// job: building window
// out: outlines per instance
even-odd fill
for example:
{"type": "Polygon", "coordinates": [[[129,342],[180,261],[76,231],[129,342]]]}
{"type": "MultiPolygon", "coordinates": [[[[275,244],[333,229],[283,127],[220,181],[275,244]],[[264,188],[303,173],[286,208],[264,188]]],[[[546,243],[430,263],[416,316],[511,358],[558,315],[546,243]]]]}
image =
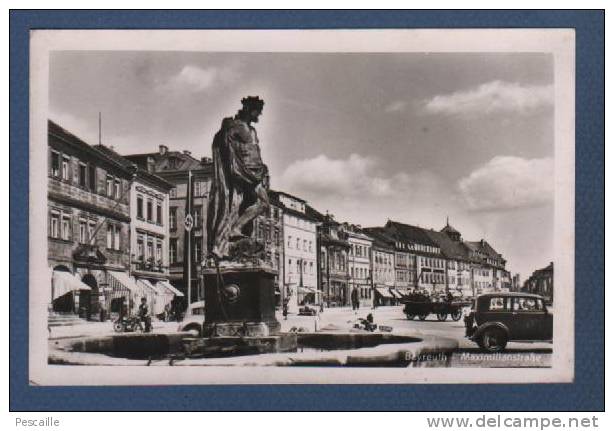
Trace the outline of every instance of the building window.
{"type": "Polygon", "coordinates": [[[176,263],[177,261],[177,239],[175,238],[171,238],[169,242],[169,255],[170,263],[176,263]]]}
{"type": "Polygon", "coordinates": [[[175,207],[170,207],[169,216],[169,221],[170,229],[172,230],[176,230],[177,226],[177,208],[175,207]]]}
{"type": "Polygon", "coordinates": [[[306,251],[307,251],[307,240],[303,240],[303,250],[306,251]]]}
{"type": "Polygon", "coordinates": [[[156,244],[156,259],[157,263],[161,263],[162,261],[162,243],[159,239],[156,244]]]}
{"type": "Polygon", "coordinates": [[[292,260],[293,259],[288,259],[288,263],[289,273],[291,274],[293,273],[292,260]]]}
{"type": "Polygon", "coordinates": [[[300,250],[300,240],[298,237],[296,240],[296,249],[299,250],[300,250]]]}
{"type": "Polygon", "coordinates": [[[153,239],[149,238],[147,241],[147,259],[149,259],[153,260],[154,258],[154,252],[153,239]]]}
{"type": "Polygon", "coordinates": [[[137,197],[137,218],[143,219],[143,197],[139,195],[137,197]]]}
{"type": "Polygon", "coordinates": [[[62,227],[61,225],[62,230],[61,234],[63,240],[70,240],[71,236],[70,227],[71,221],[70,216],[66,215],[63,215],[62,218],[62,227]]]}
{"type": "Polygon", "coordinates": [[[86,186],[87,182],[86,183],[86,178],[87,166],[84,164],[80,163],[79,166],[79,176],[78,180],[79,182],[79,186],[84,187],[86,186]]]}
{"type": "Polygon", "coordinates": [[[96,191],[96,167],[93,165],[89,165],[88,168],[88,177],[89,189],[92,191],[96,191]]]}
{"type": "Polygon", "coordinates": [[[66,181],[69,181],[69,168],[70,158],[66,156],[63,156],[62,161],[62,179],[66,181]]]}
{"type": "Polygon", "coordinates": [[[51,154],[51,175],[55,177],[59,177],[60,175],[60,155],[58,152],[52,151],[51,154]]]}
{"type": "Polygon", "coordinates": [[[120,199],[121,195],[121,183],[119,179],[115,179],[114,182],[114,187],[115,197],[116,199],[120,199]]]}
{"type": "Polygon", "coordinates": [[[121,228],[119,225],[115,225],[114,228],[114,249],[116,250],[120,250],[120,234],[121,228]]]}
{"type": "Polygon", "coordinates": [[[114,229],[113,225],[109,224],[107,227],[107,243],[106,245],[107,249],[112,249],[113,247],[113,233],[114,229]]]}
{"type": "Polygon", "coordinates": [[[288,238],[287,244],[288,248],[292,248],[292,236],[289,235],[288,238]]]}
{"type": "Polygon", "coordinates": [[[111,197],[113,197],[113,177],[109,175],[107,175],[106,182],[106,196],[111,197]]]}
{"type": "Polygon", "coordinates": [[[59,238],[60,234],[59,232],[59,228],[60,218],[59,213],[55,212],[51,212],[50,223],[50,236],[53,238],[59,238]]]}
{"type": "Polygon", "coordinates": [[[80,220],[79,223],[79,243],[84,244],[88,243],[87,242],[87,224],[85,220],[80,220]]]}
{"type": "Polygon", "coordinates": [[[156,220],[157,224],[161,225],[163,224],[162,217],[162,206],[160,202],[157,202],[156,207],[156,220]]]}
{"type": "Polygon", "coordinates": [[[94,244],[95,240],[94,234],[95,228],[95,222],[91,221],[88,224],[88,236],[89,242],[90,244],[94,244]]]}
{"type": "Polygon", "coordinates": [[[152,222],[153,220],[153,203],[149,198],[147,201],[147,205],[146,209],[147,213],[147,221],[152,222]]]}

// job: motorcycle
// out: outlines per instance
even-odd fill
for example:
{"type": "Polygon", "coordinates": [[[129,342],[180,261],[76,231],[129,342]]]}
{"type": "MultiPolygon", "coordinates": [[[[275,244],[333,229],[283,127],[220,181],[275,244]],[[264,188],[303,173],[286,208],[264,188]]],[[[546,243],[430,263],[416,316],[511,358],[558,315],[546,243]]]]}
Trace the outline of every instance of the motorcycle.
{"type": "Polygon", "coordinates": [[[113,327],[115,332],[121,333],[124,332],[140,332],[138,333],[147,332],[151,332],[151,328],[149,328],[149,331],[145,331],[143,324],[144,323],[139,317],[135,316],[127,316],[122,318],[118,318],[114,323],[113,327]]]}

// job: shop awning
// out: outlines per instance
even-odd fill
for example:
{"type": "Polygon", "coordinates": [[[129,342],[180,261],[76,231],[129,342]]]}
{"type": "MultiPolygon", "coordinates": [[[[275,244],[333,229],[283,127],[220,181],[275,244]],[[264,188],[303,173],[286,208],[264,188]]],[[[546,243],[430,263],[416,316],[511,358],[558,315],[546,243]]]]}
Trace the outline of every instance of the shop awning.
{"type": "Polygon", "coordinates": [[[385,288],[376,288],[377,293],[381,296],[385,298],[394,298],[393,294],[391,293],[389,289],[385,288]]]}
{"type": "Polygon", "coordinates": [[[66,294],[72,291],[87,290],[91,290],[91,288],[80,280],[70,272],[54,270],[52,276],[52,298],[53,300],[66,294]]]}
{"type": "Polygon", "coordinates": [[[148,281],[150,280],[144,279],[139,279],[141,278],[137,279],[137,285],[139,285],[143,286],[144,290],[150,292],[155,295],[162,295],[166,292],[159,290],[161,289],[157,288],[148,281]]]}
{"type": "Polygon", "coordinates": [[[165,281],[159,281],[155,284],[158,286],[162,286],[174,294],[175,296],[182,297],[185,295],[180,291],[171,285],[169,282],[165,281]]]}
{"type": "Polygon", "coordinates": [[[298,289],[298,293],[315,293],[315,289],[310,287],[304,286],[299,286],[298,289]]]}
{"type": "Polygon", "coordinates": [[[390,291],[394,297],[398,299],[402,299],[403,297],[403,296],[400,292],[395,289],[391,289],[390,291]]]}
{"type": "Polygon", "coordinates": [[[112,297],[118,297],[123,296],[126,294],[131,294],[134,296],[147,296],[148,292],[145,287],[140,286],[124,272],[114,271],[108,271],[108,276],[109,286],[112,290],[112,297]]]}

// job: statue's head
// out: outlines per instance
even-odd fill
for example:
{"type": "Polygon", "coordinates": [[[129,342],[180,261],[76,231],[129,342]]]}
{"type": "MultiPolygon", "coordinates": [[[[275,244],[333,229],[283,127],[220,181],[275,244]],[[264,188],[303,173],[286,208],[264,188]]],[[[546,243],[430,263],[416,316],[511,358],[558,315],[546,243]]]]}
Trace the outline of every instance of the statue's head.
{"type": "Polygon", "coordinates": [[[254,122],[258,122],[258,118],[262,113],[264,101],[257,96],[247,96],[241,100],[242,106],[241,112],[249,121],[254,122]]]}

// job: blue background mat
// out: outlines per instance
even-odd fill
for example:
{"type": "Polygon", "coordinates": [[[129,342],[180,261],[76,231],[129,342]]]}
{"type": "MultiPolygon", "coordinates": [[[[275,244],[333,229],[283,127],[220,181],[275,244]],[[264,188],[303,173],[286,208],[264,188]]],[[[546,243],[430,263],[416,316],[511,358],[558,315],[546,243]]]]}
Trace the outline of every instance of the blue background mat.
{"type": "Polygon", "coordinates": [[[12,11],[10,18],[10,360],[10,410],[43,410],[61,411],[84,410],[449,410],[604,410],[604,69],[604,11],[247,11],[243,12],[143,11],[12,11]],[[575,384],[516,385],[304,385],[128,387],[37,387],[28,385],[28,125],[29,29],[189,29],[384,28],[486,28],[491,27],[526,28],[576,28],[576,273],[581,283],[576,284],[575,337],[576,349],[575,384]]]}

